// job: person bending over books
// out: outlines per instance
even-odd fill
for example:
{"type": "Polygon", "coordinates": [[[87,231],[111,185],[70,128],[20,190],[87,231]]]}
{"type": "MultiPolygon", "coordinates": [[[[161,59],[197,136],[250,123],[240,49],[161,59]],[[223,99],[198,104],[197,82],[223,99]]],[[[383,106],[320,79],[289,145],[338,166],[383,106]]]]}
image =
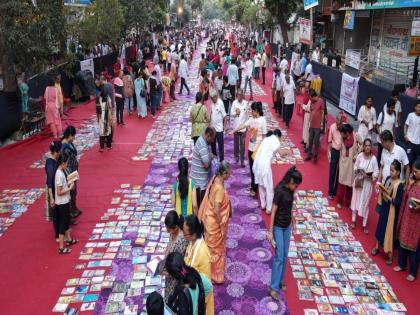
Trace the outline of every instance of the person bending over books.
{"type": "MultiPolygon", "coordinates": [[[[201,315],[210,314],[206,310],[206,297],[212,293],[213,287],[210,280],[203,274],[201,274],[195,269],[186,265],[183,256],[179,253],[175,252],[168,255],[166,259],[165,266],[169,274],[173,277],[178,280],[178,284],[173,294],[169,298],[168,306],[178,315],[201,315]]],[[[212,305],[212,314],[214,314],[214,305],[212,305]]]]}
{"type": "Polygon", "coordinates": [[[294,193],[297,188],[302,182],[302,175],[293,165],[286,173],[283,178],[276,187],[274,196],[270,222],[270,228],[267,235],[268,240],[270,241],[275,249],[275,256],[273,261],[271,281],[270,286],[268,290],[270,295],[274,300],[279,301],[279,296],[278,291],[281,289],[285,290],[286,287],[283,282],[285,273],[290,241],[292,224],[292,210],[294,198],[294,193]]]}
{"type": "Polygon", "coordinates": [[[377,209],[379,212],[379,218],[376,230],[375,236],[377,240],[375,246],[372,250],[372,256],[377,255],[382,246],[387,256],[386,264],[391,265],[392,263],[393,251],[396,238],[396,229],[400,206],[402,202],[404,187],[404,182],[400,179],[401,167],[401,163],[395,160],[391,163],[390,170],[390,176],[387,177],[384,184],[378,183],[377,185],[380,191],[378,198],[377,209]]]}
{"type": "Polygon", "coordinates": [[[398,264],[393,270],[399,272],[407,269],[407,257],[409,261],[409,275],[405,278],[409,281],[414,281],[416,277],[418,269],[420,257],[420,159],[418,158],[413,164],[413,169],[406,192],[404,196],[399,218],[397,229],[397,234],[399,242],[398,255],[398,264]]]}
{"type": "Polygon", "coordinates": [[[70,192],[74,187],[74,183],[68,184],[65,172],[68,166],[69,156],[65,153],[61,153],[59,157],[57,162],[58,166],[55,176],[55,215],[57,219],[57,223],[59,243],[59,254],[67,254],[71,252],[69,248],[65,246],[64,241],[69,246],[77,243],[78,240],[72,239],[70,225],[70,198],[71,200],[70,192]]]}

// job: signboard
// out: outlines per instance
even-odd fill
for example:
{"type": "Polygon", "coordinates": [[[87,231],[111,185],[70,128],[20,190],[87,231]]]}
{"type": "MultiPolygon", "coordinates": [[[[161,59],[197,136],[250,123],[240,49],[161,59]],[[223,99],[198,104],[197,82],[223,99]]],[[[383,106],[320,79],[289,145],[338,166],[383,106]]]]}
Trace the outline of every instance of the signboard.
{"type": "Polygon", "coordinates": [[[411,36],[420,36],[420,18],[418,17],[416,17],[413,19],[411,31],[411,36]]]}
{"type": "Polygon", "coordinates": [[[362,1],[353,1],[353,6],[351,7],[355,10],[364,10],[381,9],[398,8],[402,8],[419,7],[420,5],[420,0],[378,0],[378,1],[371,4],[370,3],[366,3],[362,1]]]}
{"type": "Polygon", "coordinates": [[[302,18],[300,18],[299,21],[299,42],[303,43],[304,44],[311,45],[312,43],[312,29],[311,20],[302,18]]]}
{"type": "Polygon", "coordinates": [[[92,1],[90,0],[64,0],[64,5],[73,6],[88,6],[92,4],[92,1]]]}
{"type": "Polygon", "coordinates": [[[420,56],[420,36],[412,36],[410,42],[410,46],[408,54],[410,56],[420,56]]]}
{"type": "Polygon", "coordinates": [[[80,65],[81,71],[88,70],[92,73],[93,77],[94,75],[94,65],[93,58],[89,59],[88,59],[81,61],[80,60],[80,65]]]}
{"type": "Polygon", "coordinates": [[[342,79],[340,95],[339,107],[348,113],[352,115],[356,115],[356,108],[358,92],[358,87],[359,77],[353,77],[343,72],[342,79]]]}
{"type": "Polygon", "coordinates": [[[354,29],[355,17],[355,11],[351,11],[349,10],[345,12],[343,27],[345,29],[353,30],[354,29]]]}
{"type": "Polygon", "coordinates": [[[345,64],[348,66],[357,69],[358,71],[360,67],[361,57],[361,51],[349,49],[346,50],[345,60],[345,64]]]}
{"type": "Polygon", "coordinates": [[[319,4],[318,0],[304,0],[304,10],[307,10],[316,6],[319,4]]]}

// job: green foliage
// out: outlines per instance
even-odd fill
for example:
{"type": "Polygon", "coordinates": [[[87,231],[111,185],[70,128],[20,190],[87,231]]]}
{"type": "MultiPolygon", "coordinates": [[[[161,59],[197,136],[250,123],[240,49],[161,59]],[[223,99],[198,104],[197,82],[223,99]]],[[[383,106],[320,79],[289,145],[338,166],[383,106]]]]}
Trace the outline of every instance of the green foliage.
{"type": "Polygon", "coordinates": [[[124,18],[123,9],[118,0],[96,0],[91,6],[86,9],[85,17],[80,26],[81,31],[80,34],[80,39],[86,46],[91,47],[97,42],[112,43],[119,43],[122,37],[124,22],[124,18]]]}

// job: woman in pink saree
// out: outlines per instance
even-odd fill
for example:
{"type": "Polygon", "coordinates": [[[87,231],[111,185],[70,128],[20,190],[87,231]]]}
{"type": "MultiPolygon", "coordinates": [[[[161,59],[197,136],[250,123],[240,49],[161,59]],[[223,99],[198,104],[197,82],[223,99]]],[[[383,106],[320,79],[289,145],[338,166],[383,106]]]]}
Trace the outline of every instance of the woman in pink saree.
{"type": "Polygon", "coordinates": [[[60,114],[59,93],[57,89],[54,85],[54,81],[51,80],[45,91],[44,96],[46,106],[45,107],[46,120],[52,131],[55,138],[59,138],[62,133],[62,126],[60,114]]]}
{"type": "Polygon", "coordinates": [[[224,281],[224,277],[226,253],[226,246],[228,227],[228,221],[231,214],[231,209],[229,197],[227,191],[225,190],[224,183],[230,176],[230,165],[225,161],[220,163],[216,176],[213,177],[208,187],[203,201],[200,207],[198,217],[204,226],[204,231],[206,242],[211,254],[211,277],[213,282],[217,284],[222,284],[224,281]]]}

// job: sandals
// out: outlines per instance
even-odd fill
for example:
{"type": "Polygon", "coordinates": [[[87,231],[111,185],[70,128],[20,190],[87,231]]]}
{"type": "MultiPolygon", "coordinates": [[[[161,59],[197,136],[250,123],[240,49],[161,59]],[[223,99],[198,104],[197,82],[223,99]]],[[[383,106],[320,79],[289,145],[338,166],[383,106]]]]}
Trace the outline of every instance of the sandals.
{"type": "Polygon", "coordinates": [[[391,258],[393,257],[389,255],[386,260],[386,264],[388,265],[392,265],[393,258],[391,258]]]}
{"type": "Polygon", "coordinates": [[[367,227],[364,227],[363,230],[364,234],[368,235],[369,233],[367,227]]]}
{"type": "Polygon", "coordinates": [[[400,266],[397,265],[397,266],[392,269],[397,272],[400,272],[406,269],[400,267],[400,266]]]}
{"type": "Polygon", "coordinates": [[[414,276],[410,274],[410,276],[409,274],[406,278],[406,280],[411,282],[415,280],[415,277],[414,276]]]}
{"type": "Polygon", "coordinates": [[[350,226],[353,231],[356,227],[356,223],[354,222],[353,222],[352,223],[350,226]]]}
{"type": "Polygon", "coordinates": [[[70,240],[66,240],[66,244],[69,246],[76,244],[78,241],[76,239],[72,239],[70,240]]]}
{"type": "Polygon", "coordinates": [[[379,248],[378,247],[374,247],[376,248],[373,248],[371,252],[372,256],[376,256],[379,252],[379,248]]]}
{"type": "Polygon", "coordinates": [[[268,292],[271,297],[276,301],[279,301],[279,297],[278,293],[271,288],[268,288],[268,292]]]}
{"type": "Polygon", "coordinates": [[[67,254],[71,253],[71,249],[70,249],[66,247],[62,248],[59,248],[58,252],[60,255],[63,254],[67,254]]]}

